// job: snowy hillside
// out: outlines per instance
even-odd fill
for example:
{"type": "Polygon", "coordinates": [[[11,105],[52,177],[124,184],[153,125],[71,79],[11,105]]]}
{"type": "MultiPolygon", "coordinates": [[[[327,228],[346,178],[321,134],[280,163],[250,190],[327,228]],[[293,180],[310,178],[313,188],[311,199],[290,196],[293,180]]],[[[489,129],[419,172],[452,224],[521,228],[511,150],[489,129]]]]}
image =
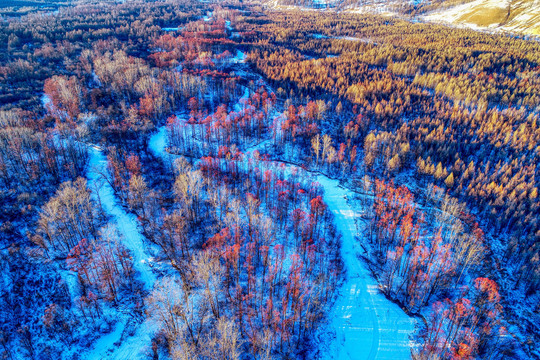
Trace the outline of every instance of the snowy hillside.
{"type": "Polygon", "coordinates": [[[475,1],[440,11],[435,11],[426,15],[425,19],[429,21],[439,22],[440,21],[455,24],[465,25],[475,28],[495,29],[499,30],[520,32],[525,34],[540,35],[540,1],[536,0],[475,0],[475,1]]]}
{"type": "Polygon", "coordinates": [[[270,6],[276,8],[299,7],[317,9],[323,9],[334,8],[340,5],[341,0],[269,0],[265,2],[270,6]]]}
{"type": "Polygon", "coordinates": [[[540,35],[540,0],[460,0],[456,1],[432,0],[392,0],[388,1],[376,0],[345,0],[339,4],[341,9],[361,13],[370,13],[414,17],[418,20],[437,23],[443,23],[467,27],[480,30],[488,30],[507,31],[533,35],[540,35]]]}

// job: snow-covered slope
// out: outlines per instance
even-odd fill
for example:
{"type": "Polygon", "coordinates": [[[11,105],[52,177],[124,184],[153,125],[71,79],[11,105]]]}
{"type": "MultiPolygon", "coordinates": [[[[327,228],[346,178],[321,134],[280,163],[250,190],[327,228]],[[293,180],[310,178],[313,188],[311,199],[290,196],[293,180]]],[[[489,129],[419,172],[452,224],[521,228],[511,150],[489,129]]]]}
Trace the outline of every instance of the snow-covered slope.
{"type": "Polygon", "coordinates": [[[423,20],[428,22],[443,23],[471,28],[478,30],[505,31],[534,35],[540,35],[540,0],[463,0],[459,1],[429,0],[345,0],[341,4],[342,9],[348,11],[356,13],[371,13],[395,16],[410,17],[410,11],[415,11],[416,16],[415,20],[423,20]]]}
{"type": "Polygon", "coordinates": [[[512,31],[527,34],[540,35],[540,0],[475,0],[469,3],[430,13],[424,17],[425,20],[435,22],[443,22],[460,25],[468,26],[474,28],[512,31]]]}

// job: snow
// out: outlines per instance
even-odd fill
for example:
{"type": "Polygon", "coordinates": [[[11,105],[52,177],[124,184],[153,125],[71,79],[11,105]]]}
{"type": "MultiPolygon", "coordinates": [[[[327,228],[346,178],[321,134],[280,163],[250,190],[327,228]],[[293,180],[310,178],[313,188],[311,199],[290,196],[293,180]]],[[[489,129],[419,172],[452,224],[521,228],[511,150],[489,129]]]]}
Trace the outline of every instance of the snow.
{"type": "MultiPolygon", "coordinates": [[[[429,21],[440,21],[450,23],[458,22],[459,19],[466,13],[478,6],[481,6],[487,8],[500,8],[504,9],[508,8],[509,0],[477,0],[470,3],[462,4],[451,8],[441,12],[436,12],[426,16],[424,18],[429,21]]],[[[468,25],[476,26],[472,24],[468,25]]]]}
{"type": "MultiPolygon", "coordinates": [[[[408,316],[401,308],[387,299],[380,293],[378,284],[358,258],[360,247],[356,239],[357,231],[355,219],[358,215],[348,203],[347,196],[351,194],[349,190],[340,186],[338,180],[331,179],[324,175],[320,174],[315,178],[324,190],[324,199],[330,211],[334,214],[336,227],[342,235],[342,247],[341,251],[346,271],[346,278],[331,314],[332,326],[336,332],[336,340],[330,346],[330,352],[327,357],[331,359],[409,359],[412,343],[409,338],[414,332],[416,321],[408,316]]],[[[289,170],[295,166],[287,165],[289,170]]]]}
{"type": "Polygon", "coordinates": [[[62,278],[65,282],[68,287],[72,300],[73,300],[74,296],[73,295],[78,293],[79,285],[76,272],[68,270],[61,270],[59,271],[60,273],[62,278]]]}
{"type": "MultiPolygon", "coordinates": [[[[138,224],[135,216],[126,212],[117,200],[112,187],[102,176],[107,173],[107,160],[101,149],[95,145],[89,148],[90,158],[88,176],[88,185],[98,203],[102,205],[104,211],[111,216],[119,231],[123,245],[131,251],[134,267],[139,274],[139,278],[147,291],[152,290],[156,277],[152,270],[152,258],[145,250],[145,245],[143,237],[138,229],[138,224]]],[[[156,326],[147,320],[140,324],[131,337],[124,338],[129,322],[133,319],[133,315],[129,313],[121,314],[121,321],[117,324],[112,332],[100,338],[90,352],[84,355],[84,359],[93,360],[111,359],[126,360],[143,359],[147,357],[142,351],[150,342],[152,334],[157,330],[156,326]]]]}
{"type": "Polygon", "coordinates": [[[369,43],[373,43],[373,41],[369,39],[356,37],[350,36],[329,36],[322,34],[316,33],[311,35],[313,36],[311,37],[318,39],[333,39],[342,40],[355,41],[359,41],[369,43]]]}
{"type": "Polygon", "coordinates": [[[40,99],[43,107],[47,112],[52,113],[54,110],[54,106],[52,100],[49,95],[43,94],[40,99]]]}
{"type": "Polygon", "coordinates": [[[156,277],[151,268],[153,259],[146,254],[144,240],[138,229],[138,224],[135,216],[126,212],[118,202],[113,189],[109,183],[103,179],[103,175],[107,173],[107,160],[101,149],[96,146],[90,147],[90,159],[89,163],[90,169],[88,173],[88,186],[93,190],[98,188],[96,196],[102,205],[105,212],[112,216],[122,237],[123,244],[131,251],[135,269],[139,271],[141,276],[141,280],[147,290],[152,290],[156,277]]]}
{"type": "Polygon", "coordinates": [[[530,34],[538,34],[538,30],[540,23],[540,1],[536,0],[532,1],[512,2],[509,0],[476,0],[465,4],[459,5],[440,11],[436,11],[422,17],[424,21],[457,25],[475,30],[500,31],[515,31],[530,34]],[[509,18],[498,16],[494,16],[490,23],[482,24],[478,24],[465,20],[471,15],[479,14],[477,15],[488,14],[492,12],[505,14],[510,6],[512,13],[509,18]]]}
{"type": "Polygon", "coordinates": [[[47,107],[52,105],[52,101],[50,97],[48,95],[44,94],[41,97],[41,102],[43,106],[46,109],[50,109],[47,107]]]}
{"type": "MultiPolygon", "coordinates": [[[[473,0],[466,3],[443,9],[438,9],[425,15],[414,18],[406,19],[414,23],[420,21],[451,25],[460,28],[468,28],[477,31],[481,31],[491,33],[502,31],[503,32],[517,32],[525,34],[536,35],[540,35],[540,0],[517,1],[505,0],[473,0]],[[510,17],[506,18],[505,13],[510,7],[512,13],[510,17]],[[493,14],[493,19],[489,18],[489,14],[493,14]],[[479,23],[475,23],[475,18],[479,23]]],[[[380,0],[374,1],[363,1],[361,5],[356,5],[346,9],[347,12],[360,14],[367,13],[373,13],[387,16],[404,17],[392,9],[392,5],[396,5],[396,1],[385,2],[380,0]]],[[[414,0],[410,2],[416,4],[422,1],[414,0]]]]}
{"type": "Polygon", "coordinates": [[[339,36],[334,38],[339,39],[353,41],[361,41],[361,39],[359,38],[348,36],[339,36]]]}
{"type": "Polygon", "coordinates": [[[108,352],[110,352],[109,347],[121,338],[122,333],[125,327],[125,323],[118,323],[114,328],[114,330],[107,334],[101,337],[96,343],[92,352],[86,354],[86,359],[99,359],[103,356],[108,352]]]}
{"type": "Polygon", "coordinates": [[[154,134],[150,137],[149,144],[149,148],[157,157],[167,158],[171,155],[165,151],[166,145],[166,128],[167,127],[163,126],[158,128],[158,132],[154,134]]]}
{"type": "Polygon", "coordinates": [[[392,2],[373,2],[371,3],[367,2],[366,4],[354,7],[354,8],[347,9],[347,12],[360,14],[371,13],[377,14],[383,16],[393,17],[398,15],[391,7],[392,2]]]}
{"type": "MultiPolygon", "coordinates": [[[[411,318],[398,306],[387,299],[379,292],[377,283],[371,276],[369,272],[358,259],[359,245],[354,238],[357,233],[355,219],[357,215],[347,201],[348,190],[340,186],[338,181],[329,178],[323,175],[318,175],[315,180],[323,187],[325,192],[324,199],[329,209],[334,215],[337,228],[343,235],[342,254],[347,273],[345,283],[340,290],[340,294],[333,308],[332,319],[332,326],[337,334],[337,338],[331,349],[330,359],[388,359],[397,360],[410,358],[410,349],[412,344],[408,337],[414,332],[415,320],[411,318]]],[[[166,152],[166,127],[162,127],[151,137],[149,145],[153,153],[167,160],[171,155],[166,152]]],[[[294,165],[285,164],[288,170],[297,169],[294,165]]],[[[265,142],[263,142],[256,147],[260,148],[265,142]]]]}
{"type": "Polygon", "coordinates": [[[337,228],[342,234],[342,255],[347,273],[345,282],[340,290],[340,294],[334,306],[333,324],[337,332],[336,342],[333,346],[336,355],[329,357],[339,359],[410,359],[411,342],[408,337],[414,332],[415,320],[411,318],[398,306],[387,299],[379,292],[377,283],[371,276],[369,272],[358,259],[359,245],[355,239],[357,233],[355,219],[356,215],[347,201],[347,194],[352,194],[340,186],[338,181],[330,179],[323,175],[318,175],[317,180],[325,191],[324,199],[329,209],[334,215],[337,228]]]}
{"type": "Polygon", "coordinates": [[[121,360],[145,360],[149,358],[145,350],[150,347],[152,336],[158,329],[157,323],[147,320],[140,324],[134,334],[126,339],[122,339],[127,328],[127,323],[117,324],[114,331],[104,336],[99,340],[91,353],[87,354],[85,358],[89,360],[91,359],[102,360],[108,359],[121,360]],[[122,342],[117,346],[118,341],[122,342]]]}
{"type": "Polygon", "coordinates": [[[233,110],[239,113],[242,113],[242,110],[245,109],[247,103],[249,98],[249,89],[250,88],[246,87],[245,88],[244,94],[235,105],[233,110]]]}
{"type": "MultiPolygon", "coordinates": [[[[497,8],[504,8],[508,6],[508,0],[476,0],[475,2],[459,5],[441,12],[437,12],[427,15],[423,17],[424,20],[434,22],[455,23],[459,22],[459,19],[465,14],[471,11],[475,7],[481,5],[486,7],[497,8]]],[[[470,23],[466,23],[467,26],[474,29],[480,29],[480,26],[470,23]]]]}
{"type": "Polygon", "coordinates": [[[312,34],[312,37],[318,39],[326,39],[331,38],[323,34],[315,33],[317,34],[312,34]]]}
{"type": "Polygon", "coordinates": [[[99,86],[101,86],[101,81],[99,79],[98,75],[96,74],[94,70],[92,70],[92,78],[95,83],[99,86]]]}
{"type": "Polygon", "coordinates": [[[178,27],[172,28],[174,27],[165,27],[167,28],[162,28],[163,31],[178,31],[179,29],[178,27]]]}
{"type": "Polygon", "coordinates": [[[239,50],[237,50],[235,57],[234,57],[230,60],[234,63],[244,63],[246,59],[246,57],[245,53],[239,50]]]}

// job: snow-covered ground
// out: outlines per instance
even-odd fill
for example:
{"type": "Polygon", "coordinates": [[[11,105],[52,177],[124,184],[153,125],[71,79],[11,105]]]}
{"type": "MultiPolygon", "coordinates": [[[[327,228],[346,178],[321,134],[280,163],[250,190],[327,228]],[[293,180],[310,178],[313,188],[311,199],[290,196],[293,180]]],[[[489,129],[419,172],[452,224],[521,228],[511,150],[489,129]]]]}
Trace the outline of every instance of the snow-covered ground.
{"type": "Polygon", "coordinates": [[[246,58],[246,57],[245,53],[239,50],[237,50],[235,57],[234,57],[230,60],[234,63],[241,63],[245,62],[246,58]]]}
{"type": "Polygon", "coordinates": [[[51,98],[48,95],[44,94],[41,97],[41,101],[43,108],[49,110],[49,106],[51,106],[52,102],[51,98]]]}
{"type": "MultiPolygon", "coordinates": [[[[335,343],[330,346],[331,353],[326,355],[331,359],[389,359],[394,360],[409,359],[411,343],[409,336],[414,332],[415,320],[405,314],[401,308],[387,299],[379,292],[377,283],[370,275],[358,258],[359,246],[355,239],[357,232],[355,220],[356,215],[347,201],[348,190],[340,186],[338,181],[329,178],[323,175],[317,175],[316,180],[325,190],[324,200],[334,215],[337,228],[343,235],[342,254],[347,274],[346,279],[331,315],[332,319],[332,325],[337,335],[335,343]]],[[[167,136],[165,127],[161,127],[150,139],[149,146],[152,152],[168,162],[171,155],[167,153],[167,136]]],[[[295,165],[286,164],[290,169],[295,165]]]]}
{"type": "Polygon", "coordinates": [[[157,133],[153,134],[150,139],[148,144],[149,148],[156,156],[160,157],[168,163],[171,155],[165,151],[167,144],[167,130],[165,126],[158,127],[157,133]]]}
{"type": "Polygon", "coordinates": [[[347,196],[352,194],[348,190],[340,186],[338,181],[330,179],[323,175],[318,175],[317,180],[325,190],[324,200],[334,215],[337,228],[342,234],[342,255],[347,273],[346,279],[334,308],[333,314],[333,325],[336,329],[337,338],[332,347],[335,354],[329,354],[330,358],[343,359],[409,359],[411,344],[409,337],[414,332],[415,320],[407,315],[401,308],[384,297],[378,290],[378,285],[358,258],[360,247],[355,238],[358,233],[356,227],[355,219],[357,215],[352,209],[347,200],[347,196]]]}
{"type": "Polygon", "coordinates": [[[335,39],[342,40],[355,41],[359,41],[369,43],[375,43],[370,39],[366,38],[362,38],[350,36],[328,36],[323,34],[315,33],[316,34],[312,34],[313,38],[320,39],[335,39]]]}
{"type": "MultiPolygon", "coordinates": [[[[440,8],[424,15],[412,18],[400,14],[395,10],[395,6],[399,5],[399,1],[375,0],[363,1],[361,5],[347,6],[344,11],[360,14],[369,13],[386,16],[403,18],[414,23],[421,21],[449,25],[457,27],[492,33],[499,32],[521,33],[531,35],[540,35],[540,0],[522,0],[518,1],[504,0],[476,0],[463,4],[453,6],[449,8],[440,8]]],[[[411,3],[417,3],[420,1],[414,0],[411,3]]]]}
{"type": "Polygon", "coordinates": [[[246,108],[249,97],[249,88],[245,86],[245,90],[243,95],[235,105],[233,110],[239,113],[243,113],[241,112],[246,108]]]}
{"type": "Polygon", "coordinates": [[[445,23],[466,27],[476,30],[507,31],[524,33],[527,34],[540,35],[540,0],[530,0],[517,2],[508,0],[474,0],[472,2],[433,12],[423,17],[423,20],[430,22],[445,23]]]}
{"type": "Polygon", "coordinates": [[[95,145],[90,148],[90,156],[88,178],[88,186],[93,190],[97,190],[97,194],[94,192],[97,199],[101,204],[105,212],[113,217],[113,221],[115,222],[122,237],[121,241],[131,252],[133,259],[135,269],[140,273],[140,279],[147,290],[152,290],[156,277],[152,270],[152,257],[148,255],[143,237],[138,228],[138,224],[135,215],[127,213],[119,203],[110,184],[104,180],[103,175],[107,174],[107,160],[101,149],[95,145]]]}
{"type": "MultiPolygon", "coordinates": [[[[426,15],[423,19],[427,21],[434,22],[440,22],[454,24],[460,23],[460,18],[465,14],[471,11],[475,6],[479,6],[482,2],[484,6],[491,8],[501,8],[503,9],[507,7],[509,2],[508,0],[478,0],[472,3],[462,4],[446,10],[440,12],[436,12],[426,15]]],[[[476,24],[472,23],[463,22],[461,24],[477,30],[482,28],[476,24]]],[[[493,23],[487,27],[495,27],[499,25],[498,23],[493,23]]]]}
{"type": "MultiPolygon", "coordinates": [[[[88,187],[92,190],[95,200],[101,203],[104,211],[111,216],[121,236],[120,240],[125,247],[131,251],[134,267],[137,272],[138,279],[142,282],[146,291],[151,291],[156,280],[156,276],[152,270],[153,259],[147,252],[143,237],[138,228],[138,224],[135,216],[126,212],[117,199],[111,186],[102,176],[107,173],[107,160],[101,149],[96,146],[91,146],[89,150],[90,154],[88,177],[88,187]]],[[[119,321],[111,332],[103,336],[97,341],[92,350],[82,356],[84,359],[93,360],[113,359],[122,360],[128,360],[143,359],[147,357],[144,351],[149,344],[153,333],[157,330],[155,325],[147,320],[133,328],[133,315],[128,313],[122,313],[119,321]]]]}

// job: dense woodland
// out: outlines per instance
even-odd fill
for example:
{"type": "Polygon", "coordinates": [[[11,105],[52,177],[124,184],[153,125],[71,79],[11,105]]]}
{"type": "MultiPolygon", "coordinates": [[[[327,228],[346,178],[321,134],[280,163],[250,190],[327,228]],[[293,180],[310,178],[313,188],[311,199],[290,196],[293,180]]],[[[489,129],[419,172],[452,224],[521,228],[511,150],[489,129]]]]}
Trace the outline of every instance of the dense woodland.
{"type": "MultiPolygon", "coordinates": [[[[306,12],[274,13],[269,24],[258,18],[245,30],[259,33],[258,47],[248,56],[257,69],[283,88],[283,92],[314,96],[322,91],[334,94],[340,101],[335,107],[337,125],[331,135],[348,148],[355,146],[363,149],[361,160],[365,172],[411,186],[410,176],[415,178],[413,189],[432,183],[445,189],[472,211],[480,225],[489,234],[484,262],[494,276],[507,283],[506,292],[520,289],[523,299],[529,302],[531,316],[538,313],[539,268],[538,185],[538,94],[538,43],[515,38],[481,34],[467,30],[449,29],[432,25],[412,24],[400,20],[365,16],[361,20],[352,15],[318,17],[306,12]]],[[[536,326],[532,320],[529,328],[531,333],[536,326]]],[[[513,294],[508,307],[513,308],[513,294]]]]}
{"type": "Polygon", "coordinates": [[[340,180],[359,214],[357,242],[365,251],[357,260],[370,269],[382,293],[419,321],[411,352],[415,359],[504,359],[539,358],[540,327],[540,239],[538,190],[540,82],[540,45],[534,41],[363,14],[268,10],[264,6],[173,1],[84,4],[0,19],[0,263],[2,287],[0,291],[0,352],[5,359],[96,358],[102,340],[123,326],[115,346],[120,348],[145,330],[150,334],[137,351],[149,359],[237,359],[310,358],[316,355],[347,272],[341,253],[342,235],[314,174],[340,180]],[[164,134],[165,145],[161,156],[155,149],[155,135],[164,134]]]}
{"type": "MultiPolygon", "coordinates": [[[[306,91],[308,95],[323,90],[334,93],[347,101],[348,111],[335,135],[364,147],[364,166],[385,175],[414,167],[419,181],[434,181],[436,185],[446,186],[454,195],[475,205],[489,228],[495,227],[496,232],[517,233],[515,238],[509,237],[507,256],[517,255],[524,261],[520,249],[530,252],[529,259],[535,258],[535,244],[538,240],[536,167],[538,160],[537,96],[534,83],[537,78],[538,44],[515,39],[489,37],[455,29],[456,39],[436,35],[437,28],[427,27],[418,35],[404,35],[407,24],[396,20],[392,27],[384,27],[386,33],[380,34],[381,24],[374,19],[373,30],[363,24],[362,30],[342,29],[347,26],[354,27],[354,21],[327,20],[329,25],[343,30],[335,37],[356,35],[357,39],[338,38],[305,41],[306,37],[313,37],[314,26],[308,22],[288,21],[289,14],[283,14],[283,20],[289,28],[294,24],[306,28],[304,33],[292,30],[283,39],[273,38],[278,42],[299,44],[298,49],[257,50],[250,55],[257,67],[272,79],[286,82],[285,91],[306,91]],[[501,56],[503,48],[515,49],[516,54],[501,56]],[[418,42],[427,38],[434,41],[419,49],[418,42]],[[311,56],[322,56],[330,53],[341,55],[307,60],[311,56]],[[448,46],[444,41],[456,41],[464,46],[448,46]],[[474,35],[478,36],[478,48],[470,44],[474,35]],[[320,42],[322,50],[312,49],[320,42]],[[377,43],[392,43],[386,48],[377,43]],[[513,84],[502,91],[504,84],[513,84]]],[[[533,291],[537,286],[536,278],[528,289],[533,291]]],[[[325,25],[317,24],[319,31],[325,25]]],[[[315,24],[317,19],[308,17],[315,24]]]]}

